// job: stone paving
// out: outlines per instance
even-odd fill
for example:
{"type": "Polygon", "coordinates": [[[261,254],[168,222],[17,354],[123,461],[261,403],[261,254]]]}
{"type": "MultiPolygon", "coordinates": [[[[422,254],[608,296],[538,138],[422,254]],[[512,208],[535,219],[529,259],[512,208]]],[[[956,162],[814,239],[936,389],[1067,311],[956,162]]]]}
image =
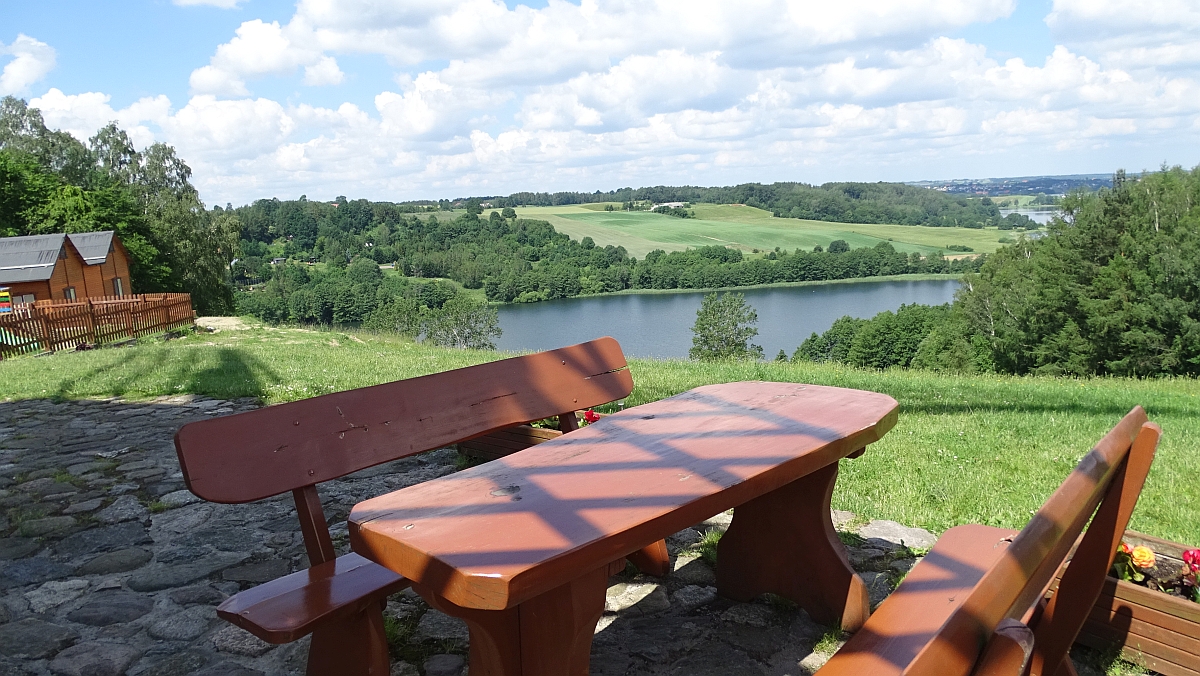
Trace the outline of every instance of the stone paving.
{"type": "MultiPolygon", "coordinates": [[[[307,566],[307,561],[290,495],[240,506],[203,503],[184,488],[171,437],[186,422],[255,408],[254,400],[222,401],[182,396],[138,403],[112,400],[0,402],[0,674],[128,676],[303,674],[308,640],[272,647],[216,617],[215,606],[229,595],[307,566]]],[[[630,573],[613,578],[593,646],[591,673],[597,676],[679,674],[729,674],[798,675],[810,673],[824,662],[839,642],[788,602],[769,598],[738,604],[716,595],[714,572],[701,555],[704,531],[725,529],[731,517],[725,513],[669,538],[674,572],[663,581],[630,573]]],[[[396,655],[392,675],[456,676],[463,673],[468,637],[465,624],[431,609],[409,590],[390,599],[387,610],[396,655]]],[[[841,530],[861,525],[847,538],[852,562],[868,584],[873,604],[879,603],[916,560],[909,547],[920,550],[933,544],[930,533],[885,521],[858,524],[851,513],[833,513],[841,530]]],[[[346,552],[346,516],[357,501],[455,471],[456,452],[442,449],[373,468],[319,487],[336,546],[346,552]]]]}

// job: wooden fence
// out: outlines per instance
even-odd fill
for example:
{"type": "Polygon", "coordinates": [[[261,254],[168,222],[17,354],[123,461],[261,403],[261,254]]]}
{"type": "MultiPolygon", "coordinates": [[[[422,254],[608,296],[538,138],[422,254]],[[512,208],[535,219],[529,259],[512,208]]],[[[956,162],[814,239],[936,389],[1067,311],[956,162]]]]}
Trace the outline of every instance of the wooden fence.
{"type": "Polygon", "coordinates": [[[0,314],[0,359],[22,354],[74,349],[81,345],[99,345],[179,329],[193,325],[195,316],[189,294],[171,293],[167,294],[145,294],[117,297],[92,298],[76,301],[39,301],[31,305],[17,306],[12,312],[0,314]]]}

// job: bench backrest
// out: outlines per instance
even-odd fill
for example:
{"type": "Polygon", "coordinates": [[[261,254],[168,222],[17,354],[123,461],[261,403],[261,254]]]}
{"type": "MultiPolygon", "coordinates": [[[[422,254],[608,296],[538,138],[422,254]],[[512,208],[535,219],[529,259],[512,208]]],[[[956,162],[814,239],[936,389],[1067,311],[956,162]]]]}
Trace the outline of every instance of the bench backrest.
{"type": "Polygon", "coordinates": [[[1149,470],[1162,429],[1150,422],[1141,407],[1136,407],[1092,449],[1013,540],[1002,557],[988,570],[930,643],[916,657],[907,673],[941,674],[968,673],[1001,622],[1026,621],[1032,625],[1034,639],[1029,674],[1054,675],[1098,597],[1149,470]],[[1068,555],[1072,560],[1063,573],[1059,588],[1046,605],[1038,605],[1068,555]],[[1078,537],[1092,519],[1082,540],[1078,537]]]}
{"type": "Polygon", "coordinates": [[[239,414],[190,423],[176,432],[175,443],[186,485],[196,496],[218,503],[242,503],[293,491],[312,562],[329,560],[332,552],[315,485],[371,466],[452,444],[505,427],[559,415],[565,432],[574,429],[574,412],[627,397],[634,386],[619,344],[609,336],[573,346],[259,409],[239,414]]]}

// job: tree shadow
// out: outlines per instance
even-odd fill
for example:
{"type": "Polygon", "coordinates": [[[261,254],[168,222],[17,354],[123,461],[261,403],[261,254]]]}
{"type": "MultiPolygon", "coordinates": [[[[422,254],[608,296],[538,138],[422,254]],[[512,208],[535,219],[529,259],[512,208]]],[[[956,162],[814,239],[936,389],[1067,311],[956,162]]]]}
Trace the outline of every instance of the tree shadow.
{"type": "MultiPolygon", "coordinates": [[[[222,347],[206,354],[193,350],[182,355],[169,364],[170,371],[165,379],[172,387],[162,394],[194,394],[223,399],[246,397],[262,398],[266,394],[268,384],[280,382],[280,375],[260,359],[237,348],[222,347]]],[[[150,379],[150,373],[163,367],[161,354],[156,351],[142,351],[138,350],[60,382],[51,398],[61,401],[89,394],[105,396],[124,396],[128,394],[154,394],[138,388],[150,379]]]]}

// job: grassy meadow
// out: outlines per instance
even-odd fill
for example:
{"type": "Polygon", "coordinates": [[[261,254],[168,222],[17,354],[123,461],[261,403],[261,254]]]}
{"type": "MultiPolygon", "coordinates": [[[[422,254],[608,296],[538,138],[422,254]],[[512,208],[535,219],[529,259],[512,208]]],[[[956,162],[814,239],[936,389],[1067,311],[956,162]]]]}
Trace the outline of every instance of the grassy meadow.
{"type": "Polygon", "coordinates": [[[1013,233],[990,229],[944,228],[879,224],[848,224],[774,217],[770,212],[752,207],[733,205],[699,204],[693,206],[696,219],[682,219],[649,212],[604,211],[605,203],[551,207],[525,207],[516,209],[519,217],[549,221],[557,230],[578,239],[589,235],[599,245],[623,245],[631,255],[641,258],[654,249],[675,250],[711,245],[731,246],[749,252],[756,248],[764,252],[779,247],[790,250],[798,248],[809,249],[817,245],[826,246],[833,240],[844,239],[852,248],[873,246],[881,241],[890,241],[898,251],[928,254],[954,244],[968,245],[976,252],[991,253],[1001,246],[999,238],[1013,233]]]}
{"type": "MultiPolygon", "coordinates": [[[[631,367],[636,386],[626,405],[639,405],[707,383],[747,380],[792,381],[866,389],[888,393],[902,404],[898,426],[861,458],[843,463],[834,505],[868,518],[886,518],[939,531],[965,522],[1020,527],[1096,440],[1136,403],[1144,406],[1165,431],[1159,454],[1132,522],[1133,529],[1200,546],[1200,452],[1200,388],[1194,380],[1068,379],[1000,376],[950,376],[918,371],[871,371],[824,364],[756,363],[701,364],[684,361],[632,360],[631,367]]],[[[135,346],[0,361],[0,399],[122,397],[133,399],[187,393],[226,398],[253,396],[272,404],[465,366],[507,356],[500,353],[437,348],[394,337],[361,333],[253,326],[246,330],[226,330],[169,341],[149,340],[135,346]]]]}

